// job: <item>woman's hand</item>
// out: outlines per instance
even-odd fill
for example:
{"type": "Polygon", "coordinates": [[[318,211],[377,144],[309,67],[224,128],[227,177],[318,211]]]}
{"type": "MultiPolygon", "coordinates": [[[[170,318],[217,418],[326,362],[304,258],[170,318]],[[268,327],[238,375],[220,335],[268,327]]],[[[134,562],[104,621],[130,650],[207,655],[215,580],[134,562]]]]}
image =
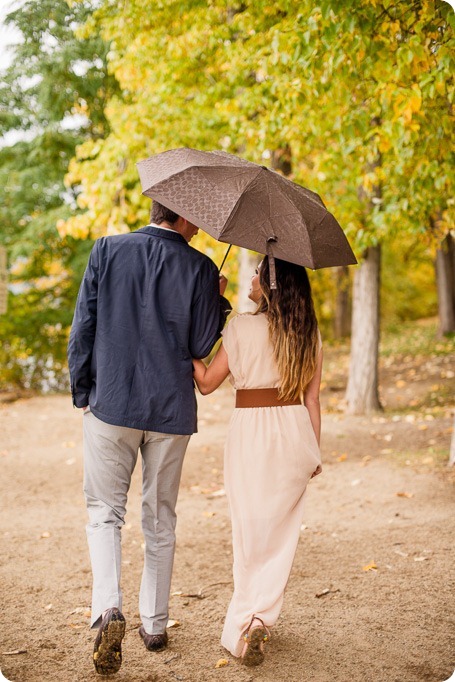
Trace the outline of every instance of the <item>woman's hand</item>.
{"type": "Polygon", "coordinates": [[[199,387],[200,382],[202,382],[204,378],[207,369],[205,363],[201,360],[192,358],[193,370],[193,376],[196,383],[199,387]]]}
{"type": "Polygon", "coordinates": [[[311,476],[311,478],[312,478],[322,473],[322,466],[320,465],[318,465],[316,469],[311,476]]]}

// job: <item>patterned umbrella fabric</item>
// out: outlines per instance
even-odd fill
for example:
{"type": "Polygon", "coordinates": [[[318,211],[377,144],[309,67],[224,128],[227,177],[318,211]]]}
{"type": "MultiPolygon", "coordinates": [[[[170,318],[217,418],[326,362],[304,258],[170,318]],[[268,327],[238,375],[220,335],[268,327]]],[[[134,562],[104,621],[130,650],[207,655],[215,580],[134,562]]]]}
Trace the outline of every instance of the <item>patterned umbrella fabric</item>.
{"type": "Polygon", "coordinates": [[[341,227],[317,194],[291,181],[270,169],[221,151],[206,152],[188,148],[179,148],[155,155],[137,164],[144,195],[156,200],[199,227],[219,241],[233,244],[314,269],[335,266],[355,264],[356,259],[341,227]]]}

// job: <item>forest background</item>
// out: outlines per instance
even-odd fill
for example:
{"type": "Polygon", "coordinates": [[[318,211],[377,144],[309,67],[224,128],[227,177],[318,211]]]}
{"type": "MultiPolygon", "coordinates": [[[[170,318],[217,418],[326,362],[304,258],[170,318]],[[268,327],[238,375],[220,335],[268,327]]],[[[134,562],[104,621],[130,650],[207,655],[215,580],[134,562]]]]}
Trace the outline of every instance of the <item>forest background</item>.
{"type": "MultiPolygon", "coordinates": [[[[252,0],[157,0],[101,1],[29,0],[10,12],[4,21],[22,36],[12,49],[12,63],[1,73],[0,100],[0,244],[6,248],[9,272],[8,311],[0,317],[0,390],[67,390],[66,347],[77,291],[93,241],[101,236],[134,230],[148,223],[150,201],[142,196],[135,163],[149,155],[179,146],[224,150],[272,167],[318,193],[343,227],[361,264],[353,268],[316,271],[310,274],[324,340],[339,343],[350,336],[351,359],[345,406],[352,414],[379,410],[378,371],[381,331],[399,334],[407,321],[433,317],[422,343],[428,351],[451,353],[455,328],[455,252],[454,131],[455,13],[446,1],[322,0],[318,3],[252,0]]],[[[230,297],[240,310],[256,255],[234,248],[224,270],[231,283],[230,297]]],[[[195,245],[220,264],[226,247],[200,232],[195,245]]]]}

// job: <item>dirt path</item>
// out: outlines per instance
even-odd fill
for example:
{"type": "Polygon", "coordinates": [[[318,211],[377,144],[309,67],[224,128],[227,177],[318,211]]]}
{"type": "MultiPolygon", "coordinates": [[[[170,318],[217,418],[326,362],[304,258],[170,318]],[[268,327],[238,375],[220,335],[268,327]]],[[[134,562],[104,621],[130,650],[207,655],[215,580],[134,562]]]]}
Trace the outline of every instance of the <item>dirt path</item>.
{"type": "MultiPolygon", "coordinates": [[[[135,472],[123,536],[123,568],[124,610],[128,624],[123,667],[115,679],[119,682],[209,681],[326,682],[443,682],[455,669],[454,589],[455,585],[454,510],[455,487],[438,462],[438,454],[449,440],[450,419],[447,414],[435,419],[384,417],[372,421],[335,414],[325,415],[323,440],[324,472],[309,485],[306,516],[281,618],[275,629],[265,665],[253,670],[242,668],[219,644],[220,631],[232,588],[230,528],[225,496],[214,494],[222,488],[222,447],[232,403],[232,392],[227,385],[217,394],[200,399],[200,433],[192,439],[186,460],[179,503],[178,541],[170,616],[181,624],[170,630],[170,647],[162,654],[147,653],[138,635],[137,597],[142,563],[140,520],[140,470],[135,472]],[[215,663],[226,656],[229,665],[216,669],[215,663]],[[373,563],[377,569],[363,570],[373,563]]],[[[81,415],[64,395],[24,400],[0,407],[0,446],[2,515],[1,578],[2,589],[0,670],[11,682],[77,682],[98,680],[90,660],[94,635],[88,628],[91,576],[85,537],[86,516],[81,489],[81,415]]]]}

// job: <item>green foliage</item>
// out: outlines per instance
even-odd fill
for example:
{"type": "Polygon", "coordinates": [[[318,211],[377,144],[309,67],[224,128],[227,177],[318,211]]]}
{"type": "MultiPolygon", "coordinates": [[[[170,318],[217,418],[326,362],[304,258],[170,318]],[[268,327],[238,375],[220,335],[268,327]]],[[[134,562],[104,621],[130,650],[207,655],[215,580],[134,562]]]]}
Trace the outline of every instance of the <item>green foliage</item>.
{"type": "MultiPolygon", "coordinates": [[[[423,0],[418,3],[385,0],[304,2],[252,0],[163,0],[153,3],[137,0],[121,3],[105,0],[96,3],[30,0],[22,9],[9,16],[26,37],[0,91],[0,132],[17,128],[34,132],[34,139],[0,152],[0,198],[4,237],[13,262],[23,266],[22,278],[54,277],[55,258],[70,278],[71,268],[80,275],[78,243],[102,235],[129,231],[147,223],[150,201],[142,196],[135,162],[153,153],[180,146],[226,150],[266,164],[277,150],[290,149],[294,179],[318,192],[344,228],[359,255],[370,245],[385,243],[383,307],[389,320],[401,320],[419,311],[434,311],[434,289],[430,287],[432,250],[455,221],[454,121],[454,14],[443,0],[423,0]],[[81,113],[89,122],[70,131],[60,124],[65,116],[81,113]],[[390,258],[389,244],[401,254],[412,253],[406,262],[390,258]],[[59,243],[54,224],[66,241],[59,243]],[[67,167],[66,190],[61,179],[67,167]]],[[[335,293],[333,276],[326,272],[311,276],[323,329],[329,330],[335,293]]],[[[220,263],[225,248],[201,234],[196,244],[220,263]]]]}
{"type": "Polygon", "coordinates": [[[429,248],[424,242],[409,237],[405,239],[397,239],[387,240],[382,251],[381,312],[382,328],[396,329],[404,321],[436,316],[438,311],[434,261],[429,248]]]}
{"type": "Polygon", "coordinates": [[[88,213],[66,225],[69,233],[84,233],[93,225],[100,234],[131,229],[142,223],[146,204],[140,193],[134,162],[149,154],[180,146],[226,149],[262,164],[276,149],[290,148],[294,179],[318,191],[338,218],[361,254],[363,249],[395,234],[414,233],[439,238],[455,221],[454,193],[453,65],[454,44],[451,10],[444,2],[429,0],[412,4],[399,0],[393,4],[372,0],[359,4],[321,0],[321,4],[245,0],[241,3],[213,0],[209,3],[169,0],[151,5],[143,0],[132,0],[125,5],[104,2],[86,27],[86,32],[101,30],[114,47],[109,55],[111,68],[121,84],[123,97],[111,100],[108,113],[113,133],[102,144],[90,143],[78,148],[77,162],[72,164],[68,180],[82,184],[80,204],[88,213]],[[428,226],[438,216],[438,234],[434,235],[428,226]]]}
{"type": "Polygon", "coordinates": [[[402,322],[389,328],[382,337],[380,345],[380,355],[384,358],[392,357],[396,355],[410,356],[408,357],[433,355],[438,356],[452,356],[455,352],[455,335],[436,340],[437,320],[433,318],[419,320],[418,322],[412,321],[402,322]]]}
{"type": "Polygon", "coordinates": [[[56,226],[77,212],[76,199],[79,189],[75,186],[65,186],[64,178],[77,145],[86,140],[105,136],[110,131],[104,115],[105,100],[115,92],[115,79],[107,74],[106,59],[107,47],[98,36],[79,40],[73,30],[87,20],[90,9],[89,2],[78,3],[70,8],[64,0],[29,0],[19,9],[9,14],[6,21],[21,31],[23,41],[14,47],[14,61],[3,75],[0,90],[0,134],[10,133],[18,140],[13,145],[0,148],[0,243],[7,248],[11,285],[7,314],[0,317],[0,385],[38,388],[61,387],[65,377],[65,358],[67,337],[78,286],[92,241],[81,242],[70,236],[60,236],[56,226]]]}

